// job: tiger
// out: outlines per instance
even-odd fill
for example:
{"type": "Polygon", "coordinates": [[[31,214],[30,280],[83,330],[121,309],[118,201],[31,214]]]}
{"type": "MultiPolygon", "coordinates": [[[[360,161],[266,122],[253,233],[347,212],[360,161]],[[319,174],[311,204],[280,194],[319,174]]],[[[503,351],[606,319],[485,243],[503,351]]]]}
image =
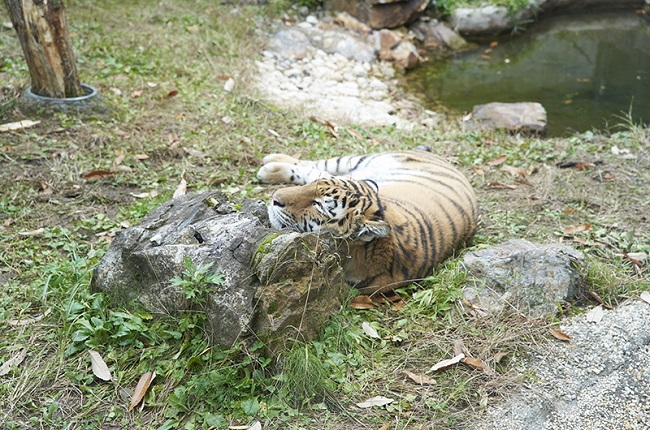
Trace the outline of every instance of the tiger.
{"type": "Polygon", "coordinates": [[[422,150],[406,150],[311,161],[298,159],[284,154],[272,154],[264,157],[257,175],[260,182],[268,184],[292,184],[297,186],[281,188],[274,192],[267,207],[271,227],[306,233],[330,233],[335,237],[344,239],[345,246],[339,252],[346,281],[362,293],[370,295],[388,292],[432,275],[434,267],[471,239],[476,232],[478,220],[478,207],[475,193],[468,179],[450,163],[438,155],[422,150]]]}

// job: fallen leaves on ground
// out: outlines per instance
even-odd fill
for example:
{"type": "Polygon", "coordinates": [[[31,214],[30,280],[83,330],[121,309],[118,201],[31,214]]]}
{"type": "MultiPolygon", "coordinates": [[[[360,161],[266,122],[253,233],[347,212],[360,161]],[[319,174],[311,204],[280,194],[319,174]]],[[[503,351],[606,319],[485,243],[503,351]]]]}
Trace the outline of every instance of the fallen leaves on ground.
{"type": "Polygon", "coordinates": [[[92,350],[88,350],[89,354],[91,358],[91,366],[93,374],[100,379],[107,381],[111,381],[112,377],[107,365],[99,353],[99,352],[92,350]]]}
{"type": "Polygon", "coordinates": [[[650,304],[650,292],[646,291],[645,291],[640,294],[641,301],[642,300],[646,302],[646,303],[650,304]]]}
{"type": "Polygon", "coordinates": [[[586,162],[564,161],[566,162],[560,162],[556,164],[557,167],[562,169],[567,168],[571,168],[579,170],[583,170],[588,168],[592,168],[596,166],[596,163],[586,162]]]}
{"type": "Polygon", "coordinates": [[[376,406],[383,406],[394,402],[394,399],[389,398],[382,396],[376,396],[356,404],[360,408],[364,409],[369,408],[376,406]]]}
{"type": "Polygon", "coordinates": [[[572,340],[571,336],[559,330],[555,329],[550,329],[551,334],[557,339],[562,341],[566,341],[568,342],[572,340]]]}
{"type": "Polygon", "coordinates": [[[502,164],[506,162],[507,160],[507,156],[503,155],[487,162],[486,165],[490,167],[494,167],[502,164]]]}
{"type": "Polygon", "coordinates": [[[468,356],[460,360],[462,363],[467,365],[475,370],[481,371],[485,373],[491,373],[491,368],[483,360],[473,357],[468,356]]]}
{"type": "Polygon", "coordinates": [[[401,372],[417,384],[422,385],[431,385],[436,383],[436,381],[432,378],[426,375],[422,374],[418,374],[405,370],[401,372]]]}
{"type": "Polygon", "coordinates": [[[174,198],[182,196],[186,194],[187,186],[187,181],[183,178],[182,178],[179,184],[174,192],[172,197],[174,198]]]}
{"type": "Polygon", "coordinates": [[[604,315],[604,311],[603,307],[600,305],[596,307],[595,307],[589,311],[586,315],[586,317],[587,321],[597,323],[601,321],[604,315]]]}
{"type": "Polygon", "coordinates": [[[519,188],[515,185],[505,184],[501,182],[496,181],[492,181],[487,183],[487,186],[491,188],[507,189],[511,189],[511,190],[519,188]]]}
{"type": "Polygon", "coordinates": [[[367,322],[363,322],[362,325],[362,329],[366,335],[372,338],[380,339],[381,337],[379,336],[377,331],[367,322]]]}
{"type": "Polygon", "coordinates": [[[443,370],[452,366],[458,363],[464,358],[465,358],[465,354],[461,353],[452,358],[444,360],[443,360],[432,366],[429,372],[435,372],[433,371],[443,370]]]}
{"type": "Polygon", "coordinates": [[[584,231],[591,230],[592,226],[588,223],[582,223],[584,224],[569,226],[565,228],[564,227],[563,233],[564,235],[571,236],[577,233],[584,231]]]}
{"type": "Polygon", "coordinates": [[[14,366],[19,366],[24,360],[26,356],[27,352],[27,348],[22,348],[16,355],[4,362],[0,368],[0,377],[10,372],[11,368],[14,366]]]}
{"type": "Polygon", "coordinates": [[[43,228],[39,228],[34,230],[23,232],[18,232],[18,235],[25,236],[35,236],[43,234],[45,231],[45,229],[43,228]]]}
{"type": "Polygon", "coordinates": [[[141,402],[145,395],[151,383],[154,379],[156,375],[155,372],[145,372],[141,377],[137,384],[132,397],[128,411],[132,410],[141,402]]]}
{"type": "Polygon", "coordinates": [[[365,295],[360,295],[349,301],[349,306],[355,309],[363,310],[370,309],[374,309],[375,307],[373,301],[369,296],[365,295]]]}
{"type": "Polygon", "coordinates": [[[2,124],[0,126],[0,132],[12,131],[21,130],[19,129],[29,128],[40,123],[42,121],[22,120],[20,121],[2,124]]]}

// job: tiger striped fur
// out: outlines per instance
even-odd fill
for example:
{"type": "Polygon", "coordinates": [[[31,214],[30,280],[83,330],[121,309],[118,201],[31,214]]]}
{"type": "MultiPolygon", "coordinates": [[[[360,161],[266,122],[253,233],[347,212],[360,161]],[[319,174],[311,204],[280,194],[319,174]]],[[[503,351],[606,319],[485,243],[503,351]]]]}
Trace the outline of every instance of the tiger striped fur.
{"type": "Polygon", "coordinates": [[[342,265],[348,282],[365,294],[385,292],[430,275],[434,266],[449,256],[460,246],[472,237],[477,227],[478,210],[475,194],[468,180],[446,160],[427,151],[398,151],[373,155],[349,156],[316,161],[305,161],[281,154],[273,154],[265,157],[257,176],[264,183],[290,183],[301,186],[280,189],[274,193],[268,208],[272,228],[290,228],[299,232],[330,232],[345,239],[342,265]]]}

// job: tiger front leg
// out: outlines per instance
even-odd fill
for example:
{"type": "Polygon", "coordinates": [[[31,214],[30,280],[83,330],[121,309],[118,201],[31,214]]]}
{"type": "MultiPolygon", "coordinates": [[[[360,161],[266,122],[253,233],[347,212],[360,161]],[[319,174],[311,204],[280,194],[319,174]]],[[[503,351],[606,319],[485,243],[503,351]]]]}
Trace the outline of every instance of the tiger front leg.
{"type": "Polygon", "coordinates": [[[266,162],[267,157],[264,158],[265,163],[260,169],[257,174],[257,178],[264,183],[288,183],[298,185],[304,185],[315,181],[319,179],[332,177],[329,173],[303,166],[279,161],[272,161],[266,162]]]}

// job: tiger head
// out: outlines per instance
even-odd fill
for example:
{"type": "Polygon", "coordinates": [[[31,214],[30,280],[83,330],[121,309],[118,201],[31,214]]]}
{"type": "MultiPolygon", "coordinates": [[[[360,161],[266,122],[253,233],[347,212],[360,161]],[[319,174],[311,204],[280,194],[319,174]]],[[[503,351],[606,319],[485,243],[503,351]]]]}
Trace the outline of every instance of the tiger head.
{"type": "Polygon", "coordinates": [[[274,193],[268,209],[272,228],[290,228],[299,232],[329,232],[338,237],[367,242],[379,237],[387,236],[392,229],[383,219],[384,211],[379,200],[377,184],[372,181],[335,178],[319,179],[306,185],[280,189],[274,193]]]}

